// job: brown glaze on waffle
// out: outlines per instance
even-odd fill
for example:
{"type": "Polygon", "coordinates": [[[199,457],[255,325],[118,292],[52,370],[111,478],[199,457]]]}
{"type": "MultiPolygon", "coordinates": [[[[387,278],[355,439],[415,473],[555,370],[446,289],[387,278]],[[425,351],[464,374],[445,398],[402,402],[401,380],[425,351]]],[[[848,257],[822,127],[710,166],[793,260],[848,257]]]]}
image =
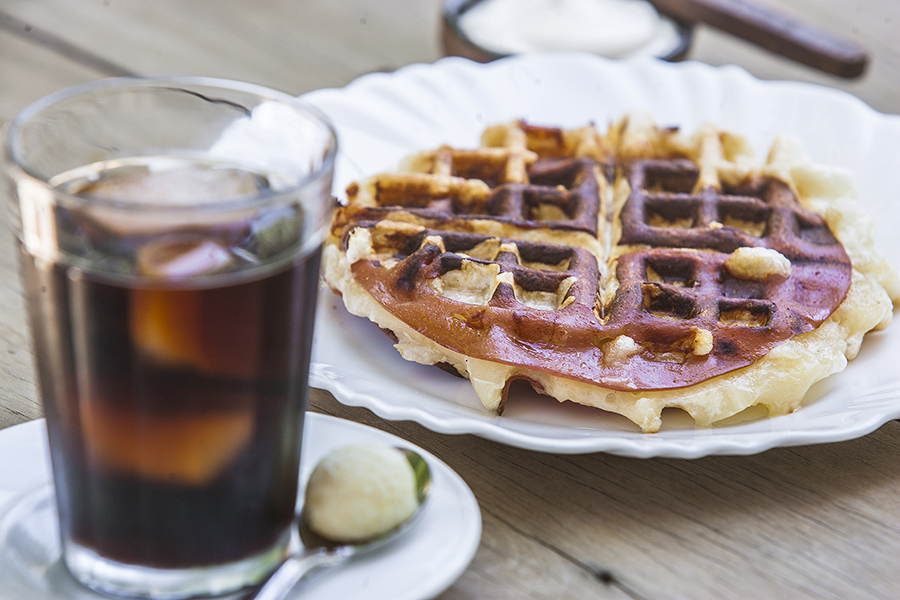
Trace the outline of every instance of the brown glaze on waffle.
{"type": "Polygon", "coordinates": [[[629,137],[618,130],[601,139],[592,128],[569,130],[518,125],[488,130],[478,151],[457,151],[445,147],[413,157],[406,173],[380,175],[348,189],[348,203],[336,213],[331,238],[347,255],[352,237],[365,229],[371,246],[368,253],[351,261],[352,278],[387,311],[430,340],[462,355],[623,391],[668,389],[689,386],[754,363],[785,340],[816,328],[843,300],[851,282],[851,260],[819,215],[801,207],[788,184],[757,172],[736,179],[734,164],[723,182],[717,175],[726,143],[717,132],[690,161],[682,146],[669,140],[677,131],[655,129],[655,137],[629,137]],[[737,248],[770,248],[790,260],[790,274],[737,279],[724,264],[737,248]],[[617,190],[623,190],[624,201],[615,202],[617,190]]]}
{"type": "Polygon", "coordinates": [[[632,192],[621,214],[622,230],[620,244],[643,244],[662,247],[700,248],[729,253],[740,247],[766,247],[776,250],[792,261],[839,263],[849,268],[849,260],[842,246],[832,234],[821,216],[801,207],[790,188],[784,183],[775,179],[758,178],[733,186],[723,185],[721,190],[711,187],[694,192],[700,174],[697,164],[687,160],[645,160],[631,163],[629,180],[632,192]]]}
{"type": "Polygon", "coordinates": [[[454,166],[449,177],[420,174],[379,176],[371,183],[374,206],[353,203],[360,190],[356,183],[347,191],[351,201],[334,224],[342,225],[349,220],[375,220],[397,216],[398,211],[405,213],[410,220],[444,229],[469,229],[478,226],[471,222],[486,220],[524,229],[567,230],[582,231],[596,237],[598,233],[599,197],[600,180],[606,181],[602,166],[590,159],[572,158],[541,162],[535,165],[518,181],[509,181],[507,177],[498,175],[507,169],[499,167],[483,174],[494,186],[487,189],[460,179],[458,167],[454,166]]]}
{"type": "Polygon", "coordinates": [[[667,249],[645,249],[620,257],[616,271],[620,286],[608,307],[598,302],[600,282],[597,262],[591,253],[578,248],[494,238],[485,235],[429,230],[393,230],[390,222],[350,225],[347,234],[359,227],[382,231],[372,233],[375,254],[397,261],[389,266],[380,260],[358,260],[352,268],[355,279],[386,309],[435,342],[462,354],[541,371],[621,390],[658,389],[686,386],[752,363],[787,338],[810,330],[828,316],[843,296],[839,283],[849,284],[849,266],[811,262],[795,265],[789,279],[772,277],[763,282],[734,279],[723,265],[729,254],[667,249]],[[461,269],[464,263],[480,266],[497,265],[497,274],[510,273],[512,278],[494,277],[495,290],[482,302],[464,301],[435,289],[433,282],[461,269]],[[626,360],[609,360],[609,344],[624,334],[640,345],[640,352],[626,360]],[[694,344],[700,329],[711,333],[713,346],[707,354],[696,354],[694,344]],[[495,241],[496,254],[479,259],[466,254],[474,248],[495,241]],[[538,309],[523,298],[532,292],[544,293],[549,300],[538,309]]]}

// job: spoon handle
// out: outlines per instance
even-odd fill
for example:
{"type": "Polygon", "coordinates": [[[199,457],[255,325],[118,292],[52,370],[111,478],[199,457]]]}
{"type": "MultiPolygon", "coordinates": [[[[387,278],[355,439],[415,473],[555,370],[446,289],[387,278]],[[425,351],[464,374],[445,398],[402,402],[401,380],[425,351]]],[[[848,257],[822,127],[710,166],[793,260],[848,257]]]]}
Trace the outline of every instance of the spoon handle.
{"type": "Polygon", "coordinates": [[[289,557],[285,562],[262,587],[251,600],[283,600],[298,582],[314,573],[324,569],[338,566],[344,562],[350,557],[350,553],[341,553],[320,549],[314,552],[289,557]]]}
{"type": "Polygon", "coordinates": [[[753,43],[778,54],[826,72],[846,78],[858,77],[864,71],[868,57],[863,48],[824,29],[748,0],[651,0],[657,9],[680,20],[704,23],[753,43]]]}

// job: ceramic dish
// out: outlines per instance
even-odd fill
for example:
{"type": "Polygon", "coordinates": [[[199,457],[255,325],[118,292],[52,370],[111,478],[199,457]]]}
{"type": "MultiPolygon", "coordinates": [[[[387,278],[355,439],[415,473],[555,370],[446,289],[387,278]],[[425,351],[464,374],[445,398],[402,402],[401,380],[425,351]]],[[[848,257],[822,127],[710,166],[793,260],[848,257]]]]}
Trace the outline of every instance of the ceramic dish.
{"type": "MultiPolygon", "coordinates": [[[[779,132],[798,136],[814,162],[850,168],[857,180],[860,201],[878,222],[877,250],[900,266],[900,241],[885,234],[900,229],[900,211],[896,210],[896,173],[900,173],[900,117],[880,114],[846,93],[807,84],[758,81],[737,67],[716,68],[691,62],[673,64],[647,59],[612,62],[592,55],[563,53],[514,57],[483,65],[454,57],[433,64],[406,67],[394,73],[366,75],[345,88],[313,92],[303,97],[323,110],[335,123],[342,148],[337,165],[336,195],[353,180],[393,168],[405,154],[446,144],[474,148],[485,126],[521,118],[535,124],[578,127],[594,121],[600,128],[632,111],[650,112],[660,125],[677,125],[690,132],[706,121],[745,135],[762,157],[779,132]]],[[[894,366],[900,354],[900,325],[869,335],[858,358],[844,371],[812,387],[802,409],[789,416],[769,418],[754,408],[712,428],[697,428],[678,410],[666,410],[660,433],[645,435],[623,418],[596,410],[540,397],[524,387],[515,387],[502,418],[483,410],[469,383],[433,368],[405,362],[384,335],[367,321],[347,314],[339,299],[324,293],[316,333],[312,385],[330,390],[341,403],[366,407],[385,419],[415,421],[437,432],[474,434],[522,448],[561,453],[607,452],[636,457],[662,456],[692,458],[712,454],[751,454],[777,446],[830,442],[861,436],[900,415],[900,372],[894,366]]]]}
{"type": "MultiPolygon", "coordinates": [[[[441,17],[441,41],[445,56],[459,56],[479,62],[489,62],[509,55],[481,46],[470,37],[461,25],[463,15],[483,0],[444,0],[442,4],[441,17]]],[[[664,46],[656,53],[649,55],[646,51],[639,55],[648,55],[670,61],[680,61],[687,55],[693,41],[694,28],[692,24],[680,21],[669,16],[664,17],[670,21],[675,37],[672,43],[664,46]]],[[[600,55],[609,56],[613,55],[601,53],[600,55]]],[[[556,49],[566,47],[557,45],[556,49]]]]}
{"type": "MultiPolygon", "coordinates": [[[[480,510],[472,493],[460,477],[441,461],[406,441],[378,430],[348,421],[318,414],[308,414],[305,429],[301,481],[305,481],[316,463],[332,449],[349,444],[374,442],[412,448],[427,458],[432,471],[432,490],[421,519],[412,530],[385,549],[353,560],[342,567],[319,575],[289,596],[298,599],[422,600],[435,597],[452,584],[468,566],[479,544],[481,531],[480,510]]],[[[59,559],[58,533],[46,444],[46,430],[43,419],[3,430],[0,434],[0,456],[5,457],[0,466],[0,600],[100,600],[108,597],[85,589],[70,576],[59,559]]],[[[237,600],[243,595],[237,594],[230,597],[237,600]]]]}

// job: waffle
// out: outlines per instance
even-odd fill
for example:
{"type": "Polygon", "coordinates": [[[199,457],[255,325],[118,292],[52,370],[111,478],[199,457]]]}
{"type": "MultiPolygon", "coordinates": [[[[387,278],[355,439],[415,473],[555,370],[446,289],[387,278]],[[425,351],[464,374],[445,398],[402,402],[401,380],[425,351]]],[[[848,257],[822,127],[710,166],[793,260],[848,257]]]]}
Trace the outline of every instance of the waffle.
{"type": "Polygon", "coordinates": [[[533,126],[520,121],[486,129],[479,149],[440,148],[410,156],[398,172],[382,174],[349,186],[345,203],[336,213],[325,249],[325,278],[352,313],[367,317],[391,335],[404,358],[468,376],[486,409],[502,414],[511,381],[524,378],[540,393],[623,414],[646,432],[658,431],[664,407],[682,407],[701,425],[713,424],[758,403],[779,415],[796,410],[812,383],[846,366],[867,331],[887,326],[900,291],[896,273],[871,250],[871,236],[861,212],[847,197],[848,183],[842,174],[808,164],[795,141],[777,139],[765,164],[756,163],[742,137],[706,126],[690,137],[673,128],[658,128],[645,117],[629,116],[602,134],[592,126],[571,130],[533,126]]]}

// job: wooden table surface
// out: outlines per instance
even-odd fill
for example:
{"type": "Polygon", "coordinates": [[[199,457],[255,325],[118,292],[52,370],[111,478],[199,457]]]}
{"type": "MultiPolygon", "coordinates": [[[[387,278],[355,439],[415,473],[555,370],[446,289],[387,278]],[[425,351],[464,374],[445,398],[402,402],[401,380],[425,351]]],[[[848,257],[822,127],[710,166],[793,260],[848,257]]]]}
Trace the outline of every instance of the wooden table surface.
{"type": "MultiPolygon", "coordinates": [[[[776,449],[753,456],[639,460],[599,454],[576,456],[541,454],[505,446],[468,435],[450,436],[433,433],[414,423],[384,421],[365,410],[343,407],[326,392],[311,392],[313,410],[357,420],[409,439],[442,458],[466,480],[480,502],[484,525],[480,547],[470,567],[441,598],[555,598],[708,599],[735,598],[900,598],[900,423],[890,422],[865,438],[836,444],[776,449]]],[[[0,5],[0,122],[33,100],[62,88],[103,77],[133,73],[189,73],[251,81],[296,94],[323,87],[341,86],[365,73],[439,58],[439,3],[435,0],[395,0],[388,2],[305,0],[154,0],[1,0],[0,5]]],[[[767,0],[771,3],[867,46],[873,61],[864,77],[850,81],[820,74],[701,27],[688,57],[714,64],[736,63],[760,78],[804,80],[850,91],[881,112],[900,113],[900,3],[895,0],[767,0]]],[[[0,428],[41,417],[20,285],[9,234],[0,238],[0,428]]]]}

